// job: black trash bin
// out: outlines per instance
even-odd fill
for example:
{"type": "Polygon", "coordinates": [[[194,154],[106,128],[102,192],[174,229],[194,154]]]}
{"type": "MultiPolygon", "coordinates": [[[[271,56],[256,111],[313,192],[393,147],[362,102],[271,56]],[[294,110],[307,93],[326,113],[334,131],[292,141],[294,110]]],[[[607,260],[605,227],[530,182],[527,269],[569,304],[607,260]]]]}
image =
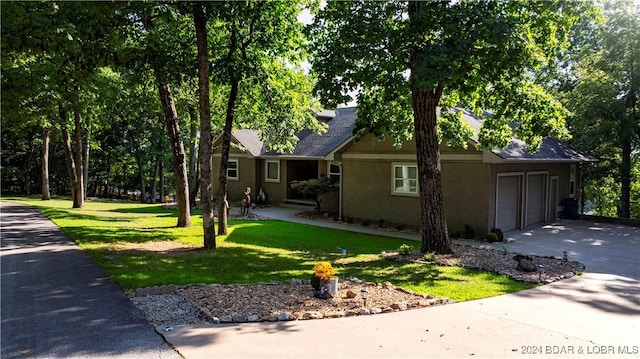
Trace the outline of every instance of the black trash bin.
{"type": "Polygon", "coordinates": [[[576,220],[580,218],[579,214],[578,213],[578,203],[577,199],[573,198],[568,198],[564,200],[564,218],[567,219],[576,220]]]}

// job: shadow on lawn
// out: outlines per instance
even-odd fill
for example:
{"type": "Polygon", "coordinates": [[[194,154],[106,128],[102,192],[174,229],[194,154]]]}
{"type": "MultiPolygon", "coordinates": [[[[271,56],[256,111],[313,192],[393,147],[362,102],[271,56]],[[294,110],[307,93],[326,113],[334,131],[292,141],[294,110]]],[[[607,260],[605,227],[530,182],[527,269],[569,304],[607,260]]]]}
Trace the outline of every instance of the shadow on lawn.
{"type": "Polygon", "coordinates": [[[117,228],[109,227],[95,227],[73,226],[63,227],[63,231],[78,244],[101,243],[114,243],[119,242],[138,243],[162,241],[173,241],[178,239],[178,237],[160,229],[117,228]]]}
{"type": "Polygon", "coordinates": [[[312,267],[305,258],[284,253],[280,254],[253,248],[239,247],[221,247],[215,250],[192,249],[178,248],[161,252],[156,252],[138,249],[130,250],[118,250],[116,255],[110,249],[102,249],[93,251],[94,256],[107,272],[122,288],[129,289],[171,283],[180,285],[198,283],[216,283],[220,284],[265,282],[278,281],[288,281],[293,278],[302,278],[301,273],[311,273],[312,267]]]}
{"type": "MultiPolygon", "coordinates": [[[[123,213],[151,214],[155,214],[157,217],[177,217],[178,215],[176,209],[167,208],[161,204],[147,204],[137,207],[132,207],[120,208],[109,210],[110,212],[123,213]]],[[[191,215],[197,214],[195,212],[191,212],[191,215]]]]}
{"type": "Polygon", "coordinates": [[[49,219],[53,221],[57,219],[72,218],[79,220],[101,221],[104,222],[118,222],[122,221],[122,218],[106,218],[106,217],[88,214],[82,212],[82,209],[75,209],[71,208],[67,209],[54,208],[50,207],[36,206],[36,208],[41,212],[49,219]]]}

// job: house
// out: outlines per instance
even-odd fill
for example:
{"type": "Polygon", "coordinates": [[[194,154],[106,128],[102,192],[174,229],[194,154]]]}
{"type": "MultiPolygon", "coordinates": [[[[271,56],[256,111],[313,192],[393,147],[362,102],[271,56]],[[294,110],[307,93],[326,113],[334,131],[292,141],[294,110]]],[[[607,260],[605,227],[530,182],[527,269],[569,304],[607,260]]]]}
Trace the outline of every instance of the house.
{"type": "MultiPolygon", "coordinates": [[[[298,196],[289,187],[291,181],[329,176],[340,182],[340,192],[323,200],[323,208],[337,212],[341,218],[398,224],[420,228],[420,219],[417,166],[414,140],[408,141],[399,149],[393,146],[393,140],[378,141],[372,134],[366,134],[358,142],[354,141],[352,134],[356,118],[356,108],[340,108],[333,111],[324,111],[316,117],[328,125],[328,131],[321,135],[305,131],[299,135],[300,141],[292,154],[280,154],[267,151],[266,144],[260,141],[256,131],[242,129],[233,133],[232,140],[236,145],[230,155],[228,194],[230,199],[239,199],[247,186],[264,190],[271,204],[278,204],[298,196]]],[[[468,149],[452,149],[442,145],[440,149],[445,211],[450,231],[461,231],[469,224],[477,233],[488,233],[493,227],[506,231],[523,229],[531,225],[555,220],[563,215],[565,200],[578,198],[580,164],[596,160],[562,141],[549,137],[544,139],[539,150],[534,153],[528,153],[524,142],[514,138],[505,150],[479,150],[475,148],[477,138],[470,139],[468,149]]],[[[463,118],[476,130],[480,128],[482,120],[469,111],[463,111],[463,118]]],[[[219,161],[214,161],[215,172],[219,167],[219,161]]]]}

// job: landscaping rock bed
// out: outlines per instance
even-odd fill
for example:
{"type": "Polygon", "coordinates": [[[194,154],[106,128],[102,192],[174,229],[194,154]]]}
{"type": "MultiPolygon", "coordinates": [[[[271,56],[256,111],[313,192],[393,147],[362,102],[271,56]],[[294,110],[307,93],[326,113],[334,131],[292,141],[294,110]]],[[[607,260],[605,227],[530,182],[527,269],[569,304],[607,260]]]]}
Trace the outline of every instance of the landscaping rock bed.
{"type": "MultiPolygon", "coordinates": [[[[318,319],[377,314],[451,303],[451,299],[417,294],[389,283],[367,283],[354,278],[340,282],[338,296],[327,300],[314,298],[312,286],[307,282],[297,279],[282,283],[236,284],[232,285],[200,284],[140,289],[131,293],[133,303],[144,312],[150,322],[156,325],[168,325],[218,323],[230,323],[318,319]],[[363,298],[363,289],[368,290],[366,304],[363,298]]],[[[567,261],[562,258],[517,255],[499,250],[458,245],[452,245],[453,254],[435,256],[434,264],[476,268],[508,275],[515,280],[540,283],[548,283],[567,278],[584,271],[584,266],[577,262],[567,261]],[[534,266],[536,271],[524,271],[520,265],[523,260],[534,266]]],[[[421,253],[413,251],[405,255],[394,252],[382,252],[382,256],[390,260],[411,261],[428,264],[421,253]]]]}
{"type": "Polygon", "coordinates": [[[452,303],[449,298],[438,298],[434,296],[417,294],[389,283],[367,283],[354,278],[350,280],[339,282],[339,291],[336,297],[324,300],[313,297],[313,290],[310,284],[300,284],[301,280],[295,279],[290,283],[271,283],[222,285],[216,284],[208,285],[202,284],[176,287],[175,294],[151,295],[131,298],[135,305],[143,311],[151,323],[158,325],[198,324],[207,323],[236,323],[266,321],[281,321],[334,318],[385,313],[452,303]],[[365,303],[362,290],[367,290],[367,298],[365,303]]]}
{"type": "MultiPolygon", "coordinates": [[[[515,280],[520,281],[546,284],[571,277],[578,273],[582,273],[585,269],[584,264],[574,261],[568,261],[563,258],[536,256],[527,256],[497,249],[451,244],[453,254],[437,255],[433,263],[448,266],[457,266],[480,269],[506,275],[515,280]],[[524,267],[534,268],[532,270],[524,270],[524,267]]],[[[395,252],[383,252],[382,257],[399,261],[412,261],[426,263],[423,254],[418,251],[412,251],[405,255],[395,252]]]]}

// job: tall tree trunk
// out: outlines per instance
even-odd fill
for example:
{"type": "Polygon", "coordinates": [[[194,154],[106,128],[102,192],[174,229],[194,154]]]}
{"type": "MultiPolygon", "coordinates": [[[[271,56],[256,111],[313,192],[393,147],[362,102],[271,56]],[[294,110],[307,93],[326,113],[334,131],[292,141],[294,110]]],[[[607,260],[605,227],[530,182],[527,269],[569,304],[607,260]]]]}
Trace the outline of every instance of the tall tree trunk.
{"type": "Polygon", "coordinates": [[[84,205],[84,193],[82,157],[82,131],[81,116],[77,110],[74,114],[74,122],[75,130],[74,128],[75,138],[75,165],[76,175],[77,179],[75,183],[75,189],[73,199],[73,208],[82,208],[84,205]]]}
{"type": "MultiPolygon", "coordinates": [[[[189,196],[191,205],[195,207],[197,202],[196,201],[197,195],[199,188],[199,180],[198,145],[198,126],[196,122],[196,115],[194,106],[189,106],[188,110],[190,115],[191,122],[190,123],[190,138],[189,161],[189,189],[190,191],[189,196]]],[[[209,110],[207,110],[208,114],[209,110]]],[[[207,70],[208,72],[208,65],[207,70]]]]}
{"type": "Polygon", "coordinates": [[[171,92],[170,85],[161,83],[158,85],[164,116],[165,122],[171,143],[173,168],[175,179],[177,208],[178,214],[178,227],[191,227],[190,209],[188,191],[188,183],[186,165],[186,157],[183,143],[180,132],[179,121],[173,98],[171,92]]]}
{"type": "Polygon", "coordinates": [[[160,161],[159,156],[157,156],[155,162],[153,176],[151,186],[151,203],[156,203],[157,189],[159,172],[160,168],[160,161]]]}
{"type": "Polygon", "coordinates": [[[71,196],[75,199],[75,194],[77,178],[77,175],[71,140],[68,129],[67,128],[68,114],[65,108],[61,105],[59,105],[59,113],[61,120],[61,132],[63,139],[63,143],[69,179],[70,188],[71,192],[71,196]]]}
{"type": "Polygon", "coordinates": [[[30,170],[33,156],[34,148],[30,146],[28,153],[26,162],[24,167],[23,176],[23,182],[25,187],[25,191],[26,195],[31,195],[30,190],[30,170]]]}
{"type": "Polygon", "coordinates": [[[204,244],[205,249],[216,249],[215,227],[213,207],[212,184],[211,174],[212,170],[213,138],[211,130],[209,92],[208,46],[207,41],[206,19],[201,4],[195,2],[193,12],[197,43],[198,54],[199,96],[199,106],[201,137],[199,148],[199,152],[201,173],[200,185],[201,189],[201,201],[200,206],[203,218],[204,244]]]}
{"type": "Polygon", "coordinates": [[[412,93],[415,131],[414,135],[416,143],[419,183],[420,203],[422,228],[422,244],[421,253],[435,252],[439,254],[452,253],[450,240],[448,234],[444,206],[444,200],[442,186],[439,145],[437,130],[437,115],[436,108],[441,95],[441,89],[434,91],[422,90],[413,85],[412,93]]]}
{"type": "Polygon", "coordinates": [[[89,125],[84,143],[83,152],[84,165],[83,172],[83,182],[84,186],[83,190],[84,196],[84,200],[86,200],[88,193],[89,164],[90,152],[90,139],[91,131],[89,125]]]}
{"type": "Polygon", "coordinates": [[[42,135],[42,147],[41,170],[41,200],[50,200],[51,198],[50,194],[49,179],[49,155],[50,135],[50,131],[48,128],[44,128],[42,135]]]}
{"type": "Polygon", "coordinates": [[[160,161],[159,165],[159,169],[160,175],[159,173],[160,187],[160,197],[162,203],[166,194],[165,193],[165,186],[164,165],[162,161],[160,161]]]}
{"type": "Polygon", "coordinates": [[[75,184],[77,180],[76,175],[75,164],[71,142],[69,132],[65,125],[61,125],[61,133],[63,138],[63,142],[66,161],[69,177],[69,181],[71,193],[72,198],[75,198],[75,192],[76,186],[75,184]]]}
{"type": "Polygon", "coordinates": [[[219,189],[218,198],[219,204],[218,227],[218,235],[227,235],[227,208],[228,204],[227,197],[227,173],[232,129],[235,106],[237,98],[239,82],[238,80],[232,77],[231,82],[231,87],[228,100],[227,107],[224,130],[223,131],[221,151],[221,163],[219,177],[219,189]]]}
{"type": "MultiPolygon", "coordinates": [[[[452,253],[450,240],[448,234],[444,205],[444,198],[442,188],[440,157],[437,127],[437,106],[441,98],[443,90],[442,85],[438,85],[436,89],[429,89],[421,88],[418,81],[414,78],[415,72],[411,64],[411,80],[412,102],[414,118],[414,136],[416,144],[417,159],[422,230],[421,253],[435,252],[439,254],[452,253]]],[[[421,30],[424,20],[421,15],[422,7],[432,6],[430,2],[408,1],[408,13],[411,26],[421,30]]],[[[421,45],[416,45],[411,55],[411,63],[419,64],[425,56],[430,56],[421,45]]]]}
{"type": "Polygon", "coordinates": [[[628,135],[623,135],[622,152],[622,159],[620,167],[621,178],[621,182],[620,205],[618,209],[618,217],[625,218],[630,218],[630,203],[631,181],[631,157],[632,149],[631,142],[628,135]]]}
{"type": "Polygon", "coordinates": [[[136,153],[136,158],[139,176],[140,190],[141,195],[140,200],[141,203],[146,203],[146,187],[144,171],[144,167],[143,163],[142,156],[140,153],[136,153]]]}

